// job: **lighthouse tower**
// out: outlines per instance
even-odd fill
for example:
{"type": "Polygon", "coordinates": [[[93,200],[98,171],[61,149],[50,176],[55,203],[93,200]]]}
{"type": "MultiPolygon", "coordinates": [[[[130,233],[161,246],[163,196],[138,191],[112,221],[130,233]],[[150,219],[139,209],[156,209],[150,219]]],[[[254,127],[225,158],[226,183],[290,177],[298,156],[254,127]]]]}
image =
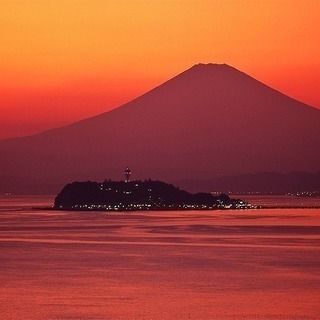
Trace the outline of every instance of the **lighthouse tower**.
{"type": "Polygon", "coordinates": [[[127,167],[124,172],[125,178],[125,182],[129,182],[130,180],[131,173],[132,173],[130,169],[127,167]]]}

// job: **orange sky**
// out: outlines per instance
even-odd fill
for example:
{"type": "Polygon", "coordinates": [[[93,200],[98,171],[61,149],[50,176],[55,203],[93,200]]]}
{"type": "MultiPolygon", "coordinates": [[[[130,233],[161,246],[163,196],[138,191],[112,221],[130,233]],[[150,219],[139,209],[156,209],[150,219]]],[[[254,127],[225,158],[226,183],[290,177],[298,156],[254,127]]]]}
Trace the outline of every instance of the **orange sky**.
{"type": "Polygon", "coordinates": [[[237,1],[197,0],[140,1],[130,0],[74,0],[28,1],[1,0],[0,5],[0,113],[0,138],[4,138],[30,134],[65,124],[106,111],[128,101],[199,62],[227,63],[247,73],[261,81],[299,100],[320,108],[320,0],[302,0],[237,1]]]}

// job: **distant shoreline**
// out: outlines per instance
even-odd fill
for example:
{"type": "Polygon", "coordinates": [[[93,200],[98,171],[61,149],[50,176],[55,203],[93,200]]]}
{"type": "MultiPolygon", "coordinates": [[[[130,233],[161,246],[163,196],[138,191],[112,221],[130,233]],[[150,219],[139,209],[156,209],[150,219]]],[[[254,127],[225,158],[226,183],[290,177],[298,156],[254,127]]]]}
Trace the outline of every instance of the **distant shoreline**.
{"type": "Polygon", "coordinates": [[[171,211],[186,211],[184,212],[193,211],[245,211],[252,210],[281,209],[320,209],[320,206],[268,206],[256,205],[258,206],[253,206],[249,208],[191,208],[189,209],[183,208],[177,209],[178,208],[147,209],[129,209],[131,210],[111,209],[106,210],[104,209],[87,209],[81,208],[77,209],[69,208],[42,207],[33,207],[32,209],[36,210],[55,211],[59,211],[82,212],[138,212],[149,212],[166,211],[170,212],[171,211]]]}

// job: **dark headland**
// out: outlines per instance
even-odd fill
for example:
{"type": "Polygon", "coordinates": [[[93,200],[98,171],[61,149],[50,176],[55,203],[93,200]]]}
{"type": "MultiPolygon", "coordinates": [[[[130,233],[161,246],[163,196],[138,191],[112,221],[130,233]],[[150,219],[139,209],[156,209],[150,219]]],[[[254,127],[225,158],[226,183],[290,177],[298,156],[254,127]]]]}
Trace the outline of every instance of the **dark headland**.
{"type": "Polygon", "coordinates": [[[209,193],[198,193],[192,194],[170,184],[160,181],[147,180],[143,181],[115,181],[107,180],[101,183],[88,181],[86,182],[74,182],[66,185],[55,199],[54,205],[53,209],[59,210],[110,211],[126,211],[149,210],[199,210],[222,209],[237,209],[252,208],[251,205],[239,199],[231,199],[226,193],[219,196],[214,196],[209,193]]]}

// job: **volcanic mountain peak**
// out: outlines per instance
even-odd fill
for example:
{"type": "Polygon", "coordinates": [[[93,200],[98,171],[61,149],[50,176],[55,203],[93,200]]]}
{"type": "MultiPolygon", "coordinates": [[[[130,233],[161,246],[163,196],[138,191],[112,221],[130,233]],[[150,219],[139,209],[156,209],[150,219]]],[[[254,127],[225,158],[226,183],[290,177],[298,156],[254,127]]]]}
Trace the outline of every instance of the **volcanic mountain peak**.
{"type": "Polygon", "coordinates": [[[198,63],[193,66],[194,67],[203,67],[201,68],[208,67],[206,68],[211,67],[229,67],[231,68],[228,64],[224,63],[198,63]]]}
{"type": "Polygon", "coordinates": [[[190,74],[196,73],[200,76],[204,76],[204,75],[209,73],[213,74],[216,73],[216,74],[228,72],[232,71],[241,73],[243,73],[238,70],[224,63],[220,64],[216,63],[198,63],[181,73],[174,78],[178,77],[183,74],[188,75],[192,75],[190,74]]]}
{"type": "Polygon", "coordinates": [[[319,171],[320,127],[320,111],[284,95],[236,69],[225,64],[197,64],[134,100],[116,109],[63,128],[52,130],[35,136],[9,140],[0,142],[0,167],[3,171],[1,179],[2,187],[12,184],[21,186],[21,177],[30,184],[42,184],[51,183],[60,187],[60,183],[72,180],[101,179],[106,178],[117,179],[118,175],[129,163],[137,173],[136,179],[150,178],[171,181],[187,179],[210,179],[218,174],[226,175],[257,172],[319,171]]]}
{"type": "Polygon", "coordinates": [[[202,95],[211,92],[222,92],[231,95],[236,91],[251,90],[249,91],[256,90],[253,86],[259,89],[258,90],[270,88],[257,80],[233,67],[232,67],[227,64],[199,63],[186,70],[152,90],[150,92],[158,91],[162,89],[169,89],[173,90],[175,95],[183,90],[186,95],[199,93],[199,89],[202,95]]]}
{"type": "Polygon", "coordinates": [[[201,71],[206,72],[230,72],[232,71],[241,74],[246,74],[239,70],[225,63],[197,63],[190,68],[185,71],[186,72],[193,70],[201,71]]]}

